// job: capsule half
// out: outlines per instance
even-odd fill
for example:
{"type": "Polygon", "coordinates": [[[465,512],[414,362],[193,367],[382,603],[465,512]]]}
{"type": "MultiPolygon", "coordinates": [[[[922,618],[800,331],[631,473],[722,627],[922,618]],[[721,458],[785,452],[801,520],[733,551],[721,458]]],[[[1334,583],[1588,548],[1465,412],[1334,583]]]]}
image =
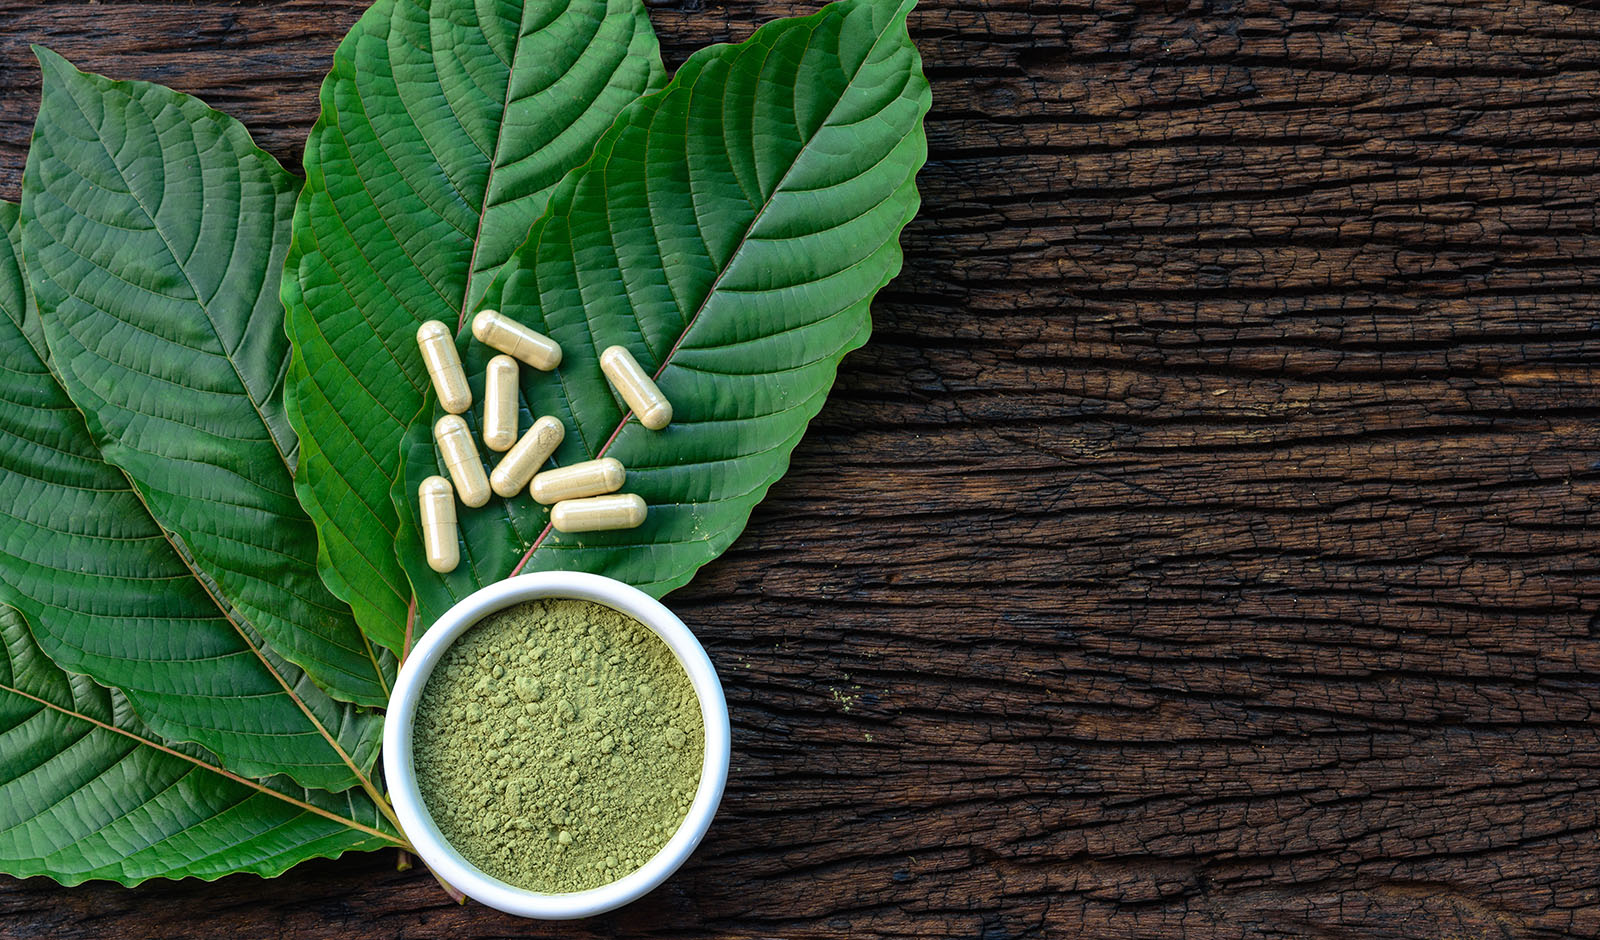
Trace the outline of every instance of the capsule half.
{"type": "Polygon", "coordinates": [[[453,334],[445,324],[431,319],[420,326],[417,333],[417,341],[426,368],[442,407],[453,415],[465,412],[472,404],[472,396],[460,358],[455,345],[453,334]]]}
{"type": "Polygon", "coordinates": [[[486,367],[485,378],[485,399],[483,417],[483,439],[488,449],[498,452],[506,451],[516,442],[518,417],[517,409],[518,369],[517,361],[506,354],[492,357],[486,367]]]}
{"type": "Polygon", "coordinates": [[[490,486],[471,432],[463,419],[456,415],[446,415],[437,422],[434,430],[436,444],[447,467],[452,481],[462,503],[470,507],[481,507],[487,503],[490,495],[490,486]]]}
{"type": "Polygon", "coordinates": [[[613,492],[621,488],[626,478],[625,467],[612,457],[578,463],[540,473],[533,477],[529,492],[538,503],[549,505],[565,500],[579,499],[613,492]]]}
{"type": "Polygon", "coordinates": [[[636,528],[644,522],[647,515],[647,505],[641,497],[635,494],[613,494],[603,496],[563,501],[556,504],[551,512],[551,524],[556,530],[567,533],[628,529],[636,528]]]}
{"type": "Polygon", "coordinates": [[[458,525],[453,486],[442,476],[430,476],[419,485],[419,505],[426,560],[432,570],[441,573],[453,571],[459,563],[458,525]]]}
{"type": "Polygon", "coordinates": [[[564,439],[564,425],[554,416],[545,416],[536,421],[494,469],[490,476],[491,487],[500,497],[510,498],[529,482],[537,470],[548,460],[564,439]]]}
{"type": "Polygon", "coordinates": [[[485,310],[475,315],[472,326],[473,334],[480,342],[542,371],[551,371],[560,364],[562,357],[561,347],[548,337],[528,328],[520,323],[495,311],[485,310]]]}
{"type": "Polygon", "coordinates": [[[616,345],[602,351],[599,366],[644,427],[653,430],[665,428],[672,420],[673,408],[656,384],[624,346],[616,345]]]}

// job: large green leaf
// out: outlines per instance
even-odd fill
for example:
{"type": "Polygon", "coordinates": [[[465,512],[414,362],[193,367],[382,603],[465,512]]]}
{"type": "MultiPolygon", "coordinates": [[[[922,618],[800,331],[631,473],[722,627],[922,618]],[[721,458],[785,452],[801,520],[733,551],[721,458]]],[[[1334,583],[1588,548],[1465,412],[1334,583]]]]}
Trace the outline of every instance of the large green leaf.
{"type": "Polygon", "coordinates": [[[381,719],[330,699],[296,668],[275,655],[249,621],[214,597],[150,514],[122,471],[103,461],[83,418],[50,370],[39,320],[28,301],[17,250],[18,207],[0,202],[0,360],[0,598],[24,611],[40,644],[59,665],[121,689],[155,732],[168,741],[196,742],[217,755],[234,772],[253,778],[286,773],[303,785],[338,791],[366,782],[381,735],[381,719]]]}
{"type": "Polygon", "coordinates": [[[202,749],[165,743],[138,719],[121,694],[60,670],[41,653],[15,608],[0,607],[0,871],[17,876],[47,875],[68,886],[90,879],[110,879],[131,886],[152,877],[213,879],[237,871],[271,877],[304,860],[404,844],[383,821],[373,803],[356,790],[342,796],[296,788],[279,781],[253,781],[225,771],[202,749]]]}
{"type": "MultiPolygon", "coordinates": [[[[420,624],[429,624],[457,598],[520,570],[565,569],[604,573],[659,595],[683,584],[733,541],[768,488],[786,471],[791,451],[824,401],[842,356],[867,340],[870,300],[900,269],[899,233],[919,208],[914,179],[927,154],[922,124],[931,96],[904,22],[911,0],[846,0],[806,18],[769,23],[742,45],[707,48],[691,58],[663,91],[632,104],[598,143],[593,157],[560,185],[544,218],[486,295],[483,302],[558,340],[565,356],[556,376],[525,375],[523,426],[536,414],[556,414],[569,430],[555,461],[563,464],[607,454],[628,467],[627,490],[642,495],[651,508],[646,524],[633,531],[565,536],[546,528],[548,514],[525,495],[461,513],[462,565],[449,576],[437,576],[424,562],[415,525],[417,483],[440,469],[424,415],[406,436],[405,472],[391,494],[404,521],[396,547],[416,590],[420,624]],[[598,354],[613,343],[628,346],[674,404],[675,421],[664,431],[649,431],[629,416],[598,368],[598,354]]],[[[488,351],[462,331],[458,338],[469,373],[479,383],[488,351]]]]}
{"type": "Polygon", "coordinates": [[[303,442],[297,492],[318,526],[322,575],[336,594],[350,603],[364,632],[392,650],[403,651],[407,636],[409,591],[394,555],[395,514],[388,498],[403,431],[422,406],[427,379],[414,343],[417,326],[430,318],[459,323],[543,210],[553,185],[583,158],[623,106],[663,80],[657,45],[641,0],[378,0],[341,44],[322,92],[322,112],[305,149],[306,186],[299,202],[282,290],[295,350],[288,395],[290,417],[303,442]]]}
{"type": "Polygon", "coordinates": [[[56,371],[107,460],[126,472],[154,517],[206,574],[209,586],[284,655],[340,699],[372,706],[386,702],[395,662],[367,641],[344,604],[328,592],[316,573],[315,529],[294,495],[293,472],[296,444],[282,405],[282,384],[289,358],[276,275],[287,249],[297,182],[253,143],[242,126],[192,98],[154,84],[113,81],[80,72],[54,53],[41,49],[42,97],[24,183],[24,243],[32,285],[56,371]]]}

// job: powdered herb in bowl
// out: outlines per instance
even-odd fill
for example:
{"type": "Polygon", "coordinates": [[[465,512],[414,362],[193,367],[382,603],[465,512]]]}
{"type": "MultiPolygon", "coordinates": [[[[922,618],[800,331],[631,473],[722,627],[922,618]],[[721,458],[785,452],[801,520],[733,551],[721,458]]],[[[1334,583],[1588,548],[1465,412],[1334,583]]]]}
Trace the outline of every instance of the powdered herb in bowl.
{"type": "Polygon", "coordinates": [[[434,873],[469,896],[505,912],[546,919],[581,918],[626,904],[655,888],[685,861],[708,829],[726,783],[731,729],[720,683],[706,653],[682,621],[649,595],[613,579],[579,572],[540,572],[498,582],[461,600],[426,632],[400,671],[384,726],[384,768],[401,828],[434,873]]]}
{"type": "Polygon", "coordinates": [[[690,678],[666,644],[647,627],[611,608],[579,599],[528,601],[486,617],[447,649],[424,689],[415,721],[414,758],[419,789],[441,833],[473,866],[510,884],[542,893],[574,892],[599,887],[639,868],[667,843],[689,810],[700,775],[705,739],[699,704],[690,678]]]}

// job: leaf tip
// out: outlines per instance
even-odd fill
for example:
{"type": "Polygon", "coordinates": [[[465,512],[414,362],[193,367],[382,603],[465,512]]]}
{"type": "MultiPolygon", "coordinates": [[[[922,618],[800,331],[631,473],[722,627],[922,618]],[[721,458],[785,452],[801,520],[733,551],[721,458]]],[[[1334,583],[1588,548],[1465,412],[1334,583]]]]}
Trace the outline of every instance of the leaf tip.
{"type": "Polygon", "coordinates": [[[44,45],[35,43],[29,45],[41,68],[41,72],[46,75],[80,71],[65,58],[65,57],[44,45]]]}
{"type": "MultiPolygon", "coordinates": [[[[44,112],[46,102],[54,99],[59,89],[88,81],[92,75],[80,69],[64,56],[50,48],[40,44],[32,44],[31,48],[40,67],[41,77],[41,96],[40,113],[44,112]]],[[[36,124],[36,136],[39,129],[36,124]]]]}

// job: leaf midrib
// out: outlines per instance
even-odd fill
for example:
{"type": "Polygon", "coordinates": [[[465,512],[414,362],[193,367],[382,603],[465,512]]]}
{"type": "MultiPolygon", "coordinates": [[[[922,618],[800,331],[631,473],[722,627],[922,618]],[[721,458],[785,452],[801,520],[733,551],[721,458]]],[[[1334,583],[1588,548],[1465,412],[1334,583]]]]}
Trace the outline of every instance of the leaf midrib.
{"type": "Polygon", "coordinates": [[[506,112],[510,107],[516,67],[523,50],[525,36],[523,29],[528,14],[526,6],[523,11],[523,18],[519,20],[515,45],[506,75],[506,84],[500,111],[501,119],[498,125],[493,152],[489,155],[489,163],[485,178],[477,221],[466,271],[456,333],[464,327],[476,273],[476,261],[483,242],[483,232],[490,208],[489,201],[494,177],[499,165],[500,153],[505,140],[506,112]]]}
{"type": "MultiPolygon", "coordinates": [[[[884,39],[892,30],[893,25],[900,15],[898,11],[896,16],[876,38],[863,57],[828,113],[796,153],[795,157],[738,239],[737,246],[719,272],[677,339],[668,351],[652,378],[658,380],[692,330],[748,244],[750,234],[772,206],[778,193],[782,192],[787,182],[823,129],[827,128],[835,114],[884,39]]],[[[548,522],[509,574],[519,575],[553,530],[553,524],[548,522]]],[[[624,413],[608,439],[594,455],[593,459],[604,457],[626,426],[633,413],[630,409],[624,413]]],[[[821,24],[820,20],[811,27],[813,37],[821,24]]]]}
{"type": "Polygon", "coordinates": [[[412,846],[407,841],[305,801],[297,799],[260,783],[199,759],[169,746],[34,695],[8,684],[0,683],[0,691],[8,692],[37,703],[46,708],[126,737],[140,744],[181,759],[252,789],[356,830],[385,840],[400,848],[410,850],[412,846]]]}

